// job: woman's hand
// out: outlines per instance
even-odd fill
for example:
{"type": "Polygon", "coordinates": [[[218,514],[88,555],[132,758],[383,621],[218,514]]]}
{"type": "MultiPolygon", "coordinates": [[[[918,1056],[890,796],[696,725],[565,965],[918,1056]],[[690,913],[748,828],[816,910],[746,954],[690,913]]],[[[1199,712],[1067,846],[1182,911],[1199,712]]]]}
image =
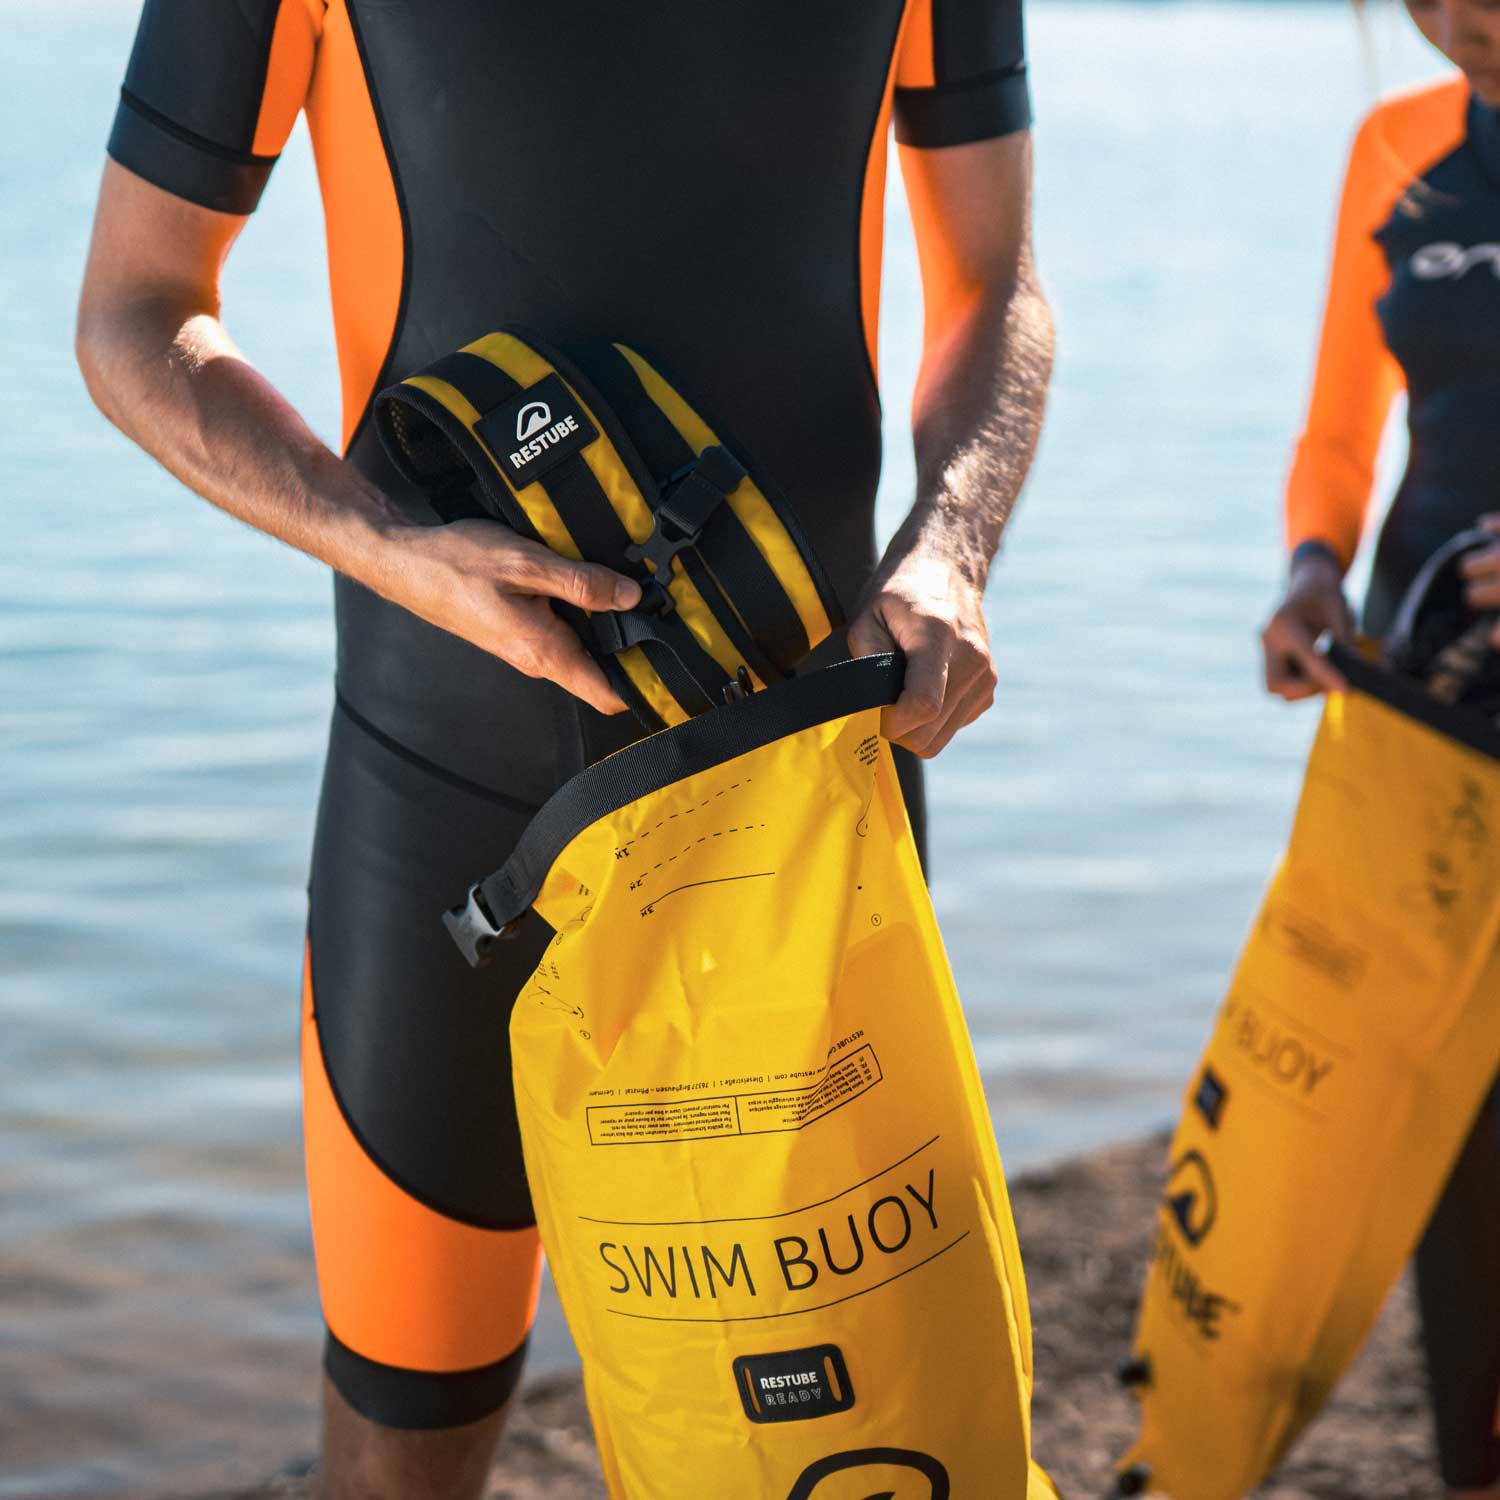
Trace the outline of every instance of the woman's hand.
{"type": "MultiPolygon", "coordinates": [[[[1474,612],[1500,611],[1500,514],[1491,513],[1480,517],[1477,524],[1497,538],[1487,546],[1469,553],[1460,561],[1460,572],[1465,581],[1465,601],[1474,612]]],[[[1500,622],[1497,623],[1492,642],[1496,649],[1500,649],[1500,622]]]]}
{"type": "Polygon", "coordinates": [[[957,566],[933,552],[917,551],[887,558],[848,631],[851,655],[867,655],[900,649],[906,660],[903,690],[898,701],[884,711],[882,729],[885,736],[927,759],[938,754],[958,731],[992,706],[996,679],[982,607],[982,593],[957,566]]]}
{"type": "Polygon", "coordinates": [[[552,599],[592,611],[630,608],[640,601],[640,585],[602,565],[572,562],[492,521],[466,520],[440,526],[393,525],[386,528],[376,586],[381,594],[433,624],[502,659],[528,676],[549,679],[606,715],[626,708],[597,664],[587,655],[573,630],[550,608],[552,599]]]}
{"type": "Polygon", "coordinates": [[[1290,702],[1323,692],[1343,690],[1346,682],[1315,646],[1320,636],[1327,630],[1339,641],[1349,642],[1354,636],[1353,619],[1344,596],[1340,571],[1332,557],[1314,553],[1295,562],[1285,597],[1262,632],[1266,690],[1290,702]]]}

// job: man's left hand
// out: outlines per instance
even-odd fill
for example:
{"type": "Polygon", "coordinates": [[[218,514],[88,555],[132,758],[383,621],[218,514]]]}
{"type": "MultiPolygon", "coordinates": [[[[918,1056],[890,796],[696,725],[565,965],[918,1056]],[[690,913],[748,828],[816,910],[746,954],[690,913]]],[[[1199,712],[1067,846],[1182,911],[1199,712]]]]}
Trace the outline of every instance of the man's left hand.
{"type": "Polygon", "coordinates": [[[886,737],[927,759],[938,754],[961,728],[974,721],[992,705],[997,681],[982,605],[982,590],[951,561],[931,552],[914,551],[883,563],[847,633],[852,656],[878,654],[895,649],[905,654],[906,666],[903,690],[898,701],[883,712],[882,730],[886,737]]]}

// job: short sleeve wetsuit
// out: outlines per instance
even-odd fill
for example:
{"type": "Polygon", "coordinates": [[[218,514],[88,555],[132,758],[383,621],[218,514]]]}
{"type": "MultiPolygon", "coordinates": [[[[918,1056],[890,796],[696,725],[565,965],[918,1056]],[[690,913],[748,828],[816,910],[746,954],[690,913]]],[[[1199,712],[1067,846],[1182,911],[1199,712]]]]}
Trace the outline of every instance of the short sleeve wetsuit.
{"type": "MultiPolygon", "coordinates": [[[[300,109],[306,111],[323,194],[348,458],[388,491],[419,507],[386,460],[368,420],[372,392],[495,327],[522,322],[558,342],[608,335],[653,351],[706,409],[720,412],[791,497],[847,609],[874,567],[873,502],[881,455],[875,353],[888,133],[915,149],[953,146],[1023,130],[1030,119],[1018,0],[770,0],[604,6],[566,0],[524,7],[418,0],[146,0],[109,149],[116,162],[167,191],[226,214],[250,213],[300,109]]],[[[354,1407],[386,1425],[438,1428],[483,1417],[510,1394],[534,1310],[539,1254],[511,1102],[506,1036],[509,1004],[546,938],[536,919],[495,968],[473,976],[436,920],[477,872],[496,867],[577,746],[561,694],[339,577],[337,700],[314,851],[304,1012],[304,1086],[309,1185],[331,1377],[354,1407]]],[[[585,712],[588,749],[607,748],[622,728],[585,712]]]]}
{"type": "MultiPolygon", "coordinates": [[[[1326,547],[1347,567],[1362,534],[1380,439],[1393,399],[1404,386],[1407,395],[1409,446],[1406,468],[1378,539],[1362,623],[1372,636],[1386,632],[1406,589],[1430,553],[1486,512],[1500,512],[1500,114],[1479,103],[1460,76],[1386,100],[1369,115],[1354,141],[1340,210],[1328,302],[1307,425],[1297,445],[1285,500],[1290,548],[1326,547]]],[[[1417,1270],[1443,1477],[1451,1488],[1479,1488],[1500,1478],[1500,1445],[1495,1440],[1500,1364],[1500,1093],[1490,1094],[1417,1252],[1417,1270]]]]}

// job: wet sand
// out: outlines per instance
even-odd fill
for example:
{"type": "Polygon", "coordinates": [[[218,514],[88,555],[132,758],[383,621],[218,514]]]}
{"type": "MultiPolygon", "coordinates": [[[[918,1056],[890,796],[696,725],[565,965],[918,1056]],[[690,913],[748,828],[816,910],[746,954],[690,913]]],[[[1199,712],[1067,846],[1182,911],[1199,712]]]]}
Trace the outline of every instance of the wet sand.
{"type": "MultiPolygon", "coordinates": [[[[1111,1464],[1133,1435],[1132,1401],[1116,1387],[1112,1371],[1128,1347],[1165,1142],[1160,1136],[1095,1153],[1050,1171],[1021,1175],[1011,1187],[1027,1267],[1036,1329],[1035,1448],[1067,1497],[1100,1497],[1108,1488],[1111,1464]]],[[[205,1357],[241,1374],[212,1385],[200,1411],[174,1414],[202,1422],[203,1443],[157,1487],[128,1493],[155,1496],[194,1494],[204,1500],[303,1500],[313,1427],[306,1345],[194,1346],[191,1340],[191,1287],[186,1287],[154,1350],[131,1350],[131,1363],[140,1368],[182,1357],[205,1357]],[[215,1481],[215,1444],[228,1444],[236,1426],[256,1429],[260,1452],[283,1446],[258,1483],[239,1483],[246,1459],[242,1441],[230,1474],[222,1465],[215,1481]]],[[[1372,1339],[1331,1405],[1278,1475],[1259,1494],[1278,1500],[1417,1500],[1437,1493],[1410,1287],[1403,1283],[1393,1296],[1372,1339]]],[[[577,1377],[564,1371],[532,1380],[519,1404],[491,1493],[496,1500],[604,1500],[577,1377]]],[[[48,1442],[75,1452],[80,1434],[120,1423],[124,1410],[103,1404],[124,1392],[101,1371],[80,1387],[85,1371],[44,1359],[27,1364],[22,1404],[0,1428],[0,1452],[15,1457],[14,1438],[32,1453],[48,1442]],[[47,1431],[66,1389],[69,1430],[47,1431]]],[[[84,1288],[67,1286],[67,1261],[6,1282],[5,1303],[21,1288],[34,1304],[84,1296],[84,1288]]],[[[292,1257],[258,1265],[246,1294],[283,1295],[287,1281],[310,1276],[310,1267],[292,1257]]],[[[127,1288],[94,1286],[87,1294],[102,1306],[127,1288]]]]}

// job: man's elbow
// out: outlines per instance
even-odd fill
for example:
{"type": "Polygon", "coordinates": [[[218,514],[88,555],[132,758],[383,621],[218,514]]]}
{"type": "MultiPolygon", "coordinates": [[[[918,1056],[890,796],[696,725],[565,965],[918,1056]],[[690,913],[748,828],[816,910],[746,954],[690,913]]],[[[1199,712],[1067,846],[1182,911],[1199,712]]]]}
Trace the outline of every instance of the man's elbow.
{"type": "Polygon", "coordinates": [[[117,423],[114,396],[116,360],[111,351],[117,347],[118,333],[114,320],[85,293],[79,300],[74,329],[74,356],[88,394],[95,406],[110,420],[117,423]]]}

